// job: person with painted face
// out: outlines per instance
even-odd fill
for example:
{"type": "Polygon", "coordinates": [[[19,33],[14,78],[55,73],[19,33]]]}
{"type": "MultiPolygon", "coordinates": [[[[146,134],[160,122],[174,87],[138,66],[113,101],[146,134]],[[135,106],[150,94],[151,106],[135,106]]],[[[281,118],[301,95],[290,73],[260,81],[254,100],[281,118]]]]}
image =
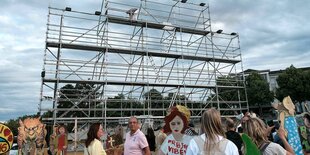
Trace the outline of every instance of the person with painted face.
{"type": "Polygon", "coordinates": [[[175,106],[170,109],[170,113],[166,116],[164,120],[165,120],[164,132],[168,135],[162,145],[158,153],[158,155],[185,155],[189,143],[192,138],[192,136],[185,135],[184,132],[188,127],[189,117],[190,119],[190,113],[189,111],[186,107],[178,105],[176,106],[175,106]]]}

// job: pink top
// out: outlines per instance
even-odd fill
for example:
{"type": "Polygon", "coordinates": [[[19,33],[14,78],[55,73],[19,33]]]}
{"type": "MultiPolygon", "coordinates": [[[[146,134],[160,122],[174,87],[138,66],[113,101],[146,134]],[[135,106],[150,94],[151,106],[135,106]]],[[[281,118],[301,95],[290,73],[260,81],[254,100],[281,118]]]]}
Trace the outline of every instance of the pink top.
{"type": "Polygon", "coordinates": [[[148,147],[148,143],[146,138],[144,134],[138,129],[131,137],[130,132],[126,133],[126,139],[124,145],[124,155],[143,155],[143,148],[148,147]]]}

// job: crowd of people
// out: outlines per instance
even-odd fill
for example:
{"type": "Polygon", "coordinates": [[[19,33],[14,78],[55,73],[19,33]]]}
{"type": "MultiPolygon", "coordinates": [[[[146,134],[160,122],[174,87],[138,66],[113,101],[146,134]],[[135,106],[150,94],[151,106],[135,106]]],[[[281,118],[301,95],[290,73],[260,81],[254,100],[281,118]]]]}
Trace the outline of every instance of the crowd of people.
{"type": "MultiPolygon", "coordinates": [[[[200,120],[201,128],[198,133],[190,122],[190,112],[185,106],[173,106],[168,112],[168,113],[164,119],[164,126],[159,128],[157,136],[154,134],[154,130],[148,127],[146,136],[140,129],[141,125],[138,119],[133,116],[129,118],[128,125],[130,131],[126,133],[123,152],[122,155],[208,155],[255,155],[255,151],[249,152],[256,149],[259,154],[268,155],[285,155],[298,154],[290,144],[287,139],[287,132],[282,126],[274,132],[279,138],[281,143],[274,142],[270,137],[272,133],[274,126],[269,126],[261,119],[255,115],[251,115],[250,113],[246,113],[241,120],[237,120],[234,118],[227,118],[223,119],[219,111],[213,108],[207,109],[202,115],[200,120]],[[250,141],[243,140],[243,136],[249,137],[250,141]],[[237,128],[238,122],[241,127],[237,128]]],[[[99,123],[92,124],[87,135],[87,139],[85,143],[86,149],[85,147],[84,155],[105,155],[106,153],[100,140],[100,137],[104,134],[102,127],[99,123]]]]}

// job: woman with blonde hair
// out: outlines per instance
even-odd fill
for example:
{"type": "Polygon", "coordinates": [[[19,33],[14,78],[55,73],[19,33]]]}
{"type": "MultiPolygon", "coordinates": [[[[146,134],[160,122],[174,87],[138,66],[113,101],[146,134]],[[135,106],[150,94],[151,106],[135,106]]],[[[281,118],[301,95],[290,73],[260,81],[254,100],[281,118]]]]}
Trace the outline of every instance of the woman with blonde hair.
{"type": "Polygon", "coordinates": [[[264,155],[275,155],[273,154],[280,155],[289,155],[294,154],[294,150],[292,148],[288,143],[285,137],[285,132],[283,128],[279,128],[278,133],[279,137],[283,142],[285,149],[283,147],[276,143],[270,142],[267,137],[270,133],[268,131],[272,128],[268,128],[262,120],[256,117],[248,117],[247,120],[242,123],[243,130],[245,134],[252,138],[253,142],[255,143],[262,153],[264,155]]]}
{"type": "Polygon", "coordinates": [[[201,123],[201,129],[203,132],[203,134],[192,139],[189,144],[186,154],[187,155],[220,155],[218,154],[225,155],[238,155],[238,149],[236,145],[231,141],[225,138],[225,133],[222,127],[221,117],[219,111],[213,108],[212,108],[205,111],[202,116],[201,123]]]}

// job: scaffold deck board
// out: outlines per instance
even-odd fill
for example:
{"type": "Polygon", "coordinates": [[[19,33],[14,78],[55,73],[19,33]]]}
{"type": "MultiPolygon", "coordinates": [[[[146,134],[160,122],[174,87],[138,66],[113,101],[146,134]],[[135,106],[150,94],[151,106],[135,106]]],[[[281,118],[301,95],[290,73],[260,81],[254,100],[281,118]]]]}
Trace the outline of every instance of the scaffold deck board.
{"type": "MultiPolygon", "coordinates": [[[[176,84],[158,83],[139,82],[127,81],[129,82],[123,81],[108,81],[104,80],[100,81],[90,80],[89,81],[85,80],[76,80],[58,79],[45,79],[44,77],[43,82],[49,82],[53,83],[57,82],[62,83],[83,83],[94,84],[119,85],[130,85],[141,86],[145,86],[164,87],[177,87],[196,88],[215,88],[215,86],[205,85],[200,85],[176,84]]],[[[219,88],[229,88],[242,89],[245,87],[237,86],[216,86],[219,88]]]]}
{"type": "MultiPolygon", "coordinates": [[[[142,21],[139,20],[135,21],[129,20],[131,19],[117,17],[109,15],[108,17],[107,15],[108,22],[114,23],[127,25],[131,25],[140,27],[144,27],[156,29],[162,29],[166,26],[165,24],[157,23],[142,21]]],[[[188,28],[176,26],[173,27],[175,27],[175,31],[178,32],[194,34],[201,35],[206,35],[210,33],[210,31],[204,30],[200,30],[192,28],[188,28]]],[[[168,26],[170,26],[169,24],[168,26]]]]}
{"type": "Polygon", "coordinates": [[[80,50],[99,51],[105,52],[106,51],[110,52],[108,53],[113,53],[130,54],[145,55],[159,57],[163,57],[179,59],[195,60],[202,61],[206,61],[211,62],[215,61],[216,62],[227,63],[231,63],[235,64],[240,62],[240,60],[234,59],[222,59],[209,57],[198,55],[200,56],[191,55],[179,54],[171,53],[155,52],[151,51],[135,50],[126,49],[118,48],[108,48],[104,46],[100,46],[84,45],[78,44],[60,43],[62,44],[55,42],[46,42],[46,46],[48,47],[63,48],[73,49],[80,50]]]}

